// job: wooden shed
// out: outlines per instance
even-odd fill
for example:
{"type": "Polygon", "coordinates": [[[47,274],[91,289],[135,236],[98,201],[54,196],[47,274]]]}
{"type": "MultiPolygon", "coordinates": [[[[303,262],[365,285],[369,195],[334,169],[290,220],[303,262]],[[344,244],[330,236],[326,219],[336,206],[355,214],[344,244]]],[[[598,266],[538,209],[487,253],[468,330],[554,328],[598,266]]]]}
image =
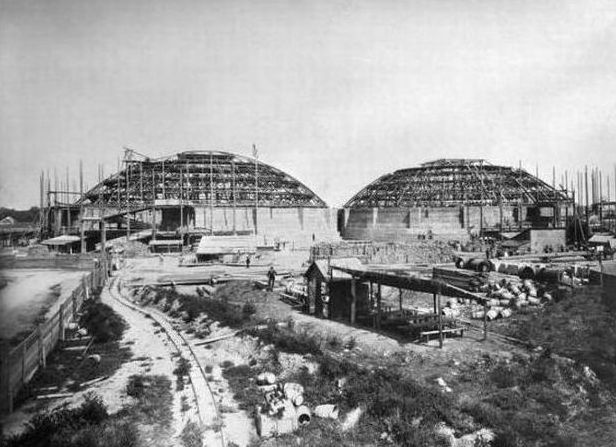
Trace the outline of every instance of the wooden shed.
{"type": "MultiPolygon", "coordinates": [[[[333,266],[349,268],[363,268],[358,258],[335,258],[313,261],[304,275],[307,279],[307,298],[304,308],[304,312],[334,319],[350,319],[351,312],[350,308],[351,302],[351,275],[331,268],[333,266]]],[[[357,287],[358,310],[369,307],[369,293],[367,285],[362,284],[357,287]]]]}

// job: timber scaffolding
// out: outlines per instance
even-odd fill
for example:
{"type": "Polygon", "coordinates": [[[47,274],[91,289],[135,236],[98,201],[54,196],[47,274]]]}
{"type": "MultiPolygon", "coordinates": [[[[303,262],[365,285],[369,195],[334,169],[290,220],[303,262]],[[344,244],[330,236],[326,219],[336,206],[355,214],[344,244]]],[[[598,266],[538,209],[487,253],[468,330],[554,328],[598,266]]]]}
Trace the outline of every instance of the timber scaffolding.
{"type": "Polygon", "coordinates": [[[350,320],[351,324],[355,324],[357,320],[357,282],[369,282],[372,290],[372,284],[376,284],[376,309],[375,328],[380,330],[383,316],[381,286],[387,286],[399,289],[399,312],[404,314],[402,289],[432,294],[433,300],[434,314],[430,315],[436,319],[438,330],[429,332],[439,336],[439,347],[443,347],[444,335],[452,331],[443,327],[442,305],[441,300],[442,295],[459,298],[469,299],[483,305],[484,309],[484,316],[483,337],[487,340],[487,306],[488,298],[468,291],[446,282],[435,272],[433,278],[423,278],[419,276],[402,275],[397,273],[353,268],[331,265],[329,269],[340,271],[351,276],[351,289],[350,320]]]}
{"type": "MultiPolygon", "coordinates": [[[[301,182],[284,172],[258,160],[256,150],[253,158],[220,151],[187,151],[159,158],[152,158],[125,147],[122,167],[118,161],[118,171],[105,178],[99,166],[99,182],[91,189],[84,191],[80,164],[80,192],[65,191],[57,187],[52,190],[49,179],[41,178],[42,235],[74,234],[101,231],[112,222],[128,236],[132,230],[151,229],[152,238],[180,233],[184,235],[223,234],[260,234],[257,219],[263,219],[264,209],[327,209],[326,203],[301,182]],[[176,223],[163,229],[159,213],[174,211],[178,214],[176,223]],[[222,230],[217,228],[216,208],[229,215],[229,225],[222,230]],[[203,219],[195,217],[195,208],[203,209],[203,219]],[[205,218],[207,209],[209,216],[205,218]]],[[[227,214],[223,218],[226,222],[227,214]]]]}
{"type": "Polygon", "coordinates": [[[497,206],[501,205],[534,204],[572,203],[572,199],[568,197],[566,188],[560,190],[529,174],[525,170],[493,165],[482,159],[441,159],[432,162],[424,163],[419,167],[399,170],[381,177],[367,186],[345,204],[344,208],[355,207],[445,206],[462,204],[497,206]]]}

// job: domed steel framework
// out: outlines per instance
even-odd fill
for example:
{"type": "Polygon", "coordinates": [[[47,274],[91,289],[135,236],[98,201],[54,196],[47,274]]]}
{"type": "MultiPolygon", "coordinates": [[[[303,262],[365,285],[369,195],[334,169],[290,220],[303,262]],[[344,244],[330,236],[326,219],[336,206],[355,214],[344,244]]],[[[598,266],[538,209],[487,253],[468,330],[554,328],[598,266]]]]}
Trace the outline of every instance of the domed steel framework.
{"type": "Polygon", "coordinates": [[[156,159],[135,156],[134,152],[128,151],[124,169],[107,178],[86,193],[78,203],[86,205],[95,205],[128,209],[144,208],[155,202],[159,204],[181,202],[186,205],[201,205],[217,207],[308,207],[325,208],[327,204],[307,187],[296,179],[278,169],[250,158],[226,152],[214,151],[194,151],[182,152],[172,156],[156,159]]]}
{"type": "Polygon", "coordinates": [[[379,208],[396,207],[431,206],[480,205],[524,205],[559,202],[564,203],[571,201],[564,193],[552,187],[536,177],[521,169],[493,165],[483,160],[475,159],[442,159],[423,164],[419,167],[400,170],[384,175],[364,188],[345,204],[343,208],[352,208],[375,207],[379,208]]]}

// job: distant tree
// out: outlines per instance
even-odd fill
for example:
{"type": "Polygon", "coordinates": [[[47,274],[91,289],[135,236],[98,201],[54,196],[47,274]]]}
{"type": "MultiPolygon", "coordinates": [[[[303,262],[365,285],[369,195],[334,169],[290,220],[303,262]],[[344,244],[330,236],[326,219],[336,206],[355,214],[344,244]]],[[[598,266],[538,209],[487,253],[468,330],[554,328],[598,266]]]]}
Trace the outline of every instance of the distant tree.
{"type": "Polygon", "coordinates": [[[32,207],[28,210],[17,210],[9,208],[0,207],[0,220],[8,216],[13,217],[17,222],[24,223],[37,223],[39,219],[39,213],[40,211],[38,207],[32,207]]]}

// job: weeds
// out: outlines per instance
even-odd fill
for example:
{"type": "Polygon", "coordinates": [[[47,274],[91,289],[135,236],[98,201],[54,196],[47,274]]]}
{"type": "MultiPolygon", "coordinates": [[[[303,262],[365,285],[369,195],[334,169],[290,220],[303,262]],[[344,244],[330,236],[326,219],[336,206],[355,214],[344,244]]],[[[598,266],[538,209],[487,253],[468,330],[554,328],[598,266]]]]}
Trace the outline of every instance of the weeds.
{"type": "Polygon", "coordinates": [[[176,390],[180,391],[184,389],[184,377],[188,377],[190,372],[191,367],[191,363],[184,357],[180,356],[178,359],[176,368],[174,369],[173,374],[176,375],[176,390]]]}
{"type": "Polygon", "coordinates": [[[134,375],[129,378],[127,386],[127,393],[136,399],[136,403],[126,409],[131,411],[138,416],[139,419],[148,424],[159,424],[167,428],[171,423],[172,416],[170,410],[173,399],[171,392],[171,381],[166,376],[158,375],[134,375]]]}
{"type": "Polygon", "coordinates": [[[196,423],[192,421],[187,422],[182,431],[180,437],[183,447],[203,447],[202,437],[203,431],[201,427],[196,423]]]}
{"type": "Polygon", "coordinates": [[[91,335],[99,342],[117,341],[121,338],[127,326],[123,318],[110,307],[103,303],[93,300],[85,301],[82,309],[83,315],[80,320],[80,325],[86,328],[91,335]]]}
{"type": "Polygon", "coordinates": [[[305,354],[322,354],[320,339],[306,333],[299,335],[291,330],[279,328],[273,324],[264,330],[248,330],[249,334],[260,338],[265,344],[274,344],[279,350],[290,353],[305,354]]]}

